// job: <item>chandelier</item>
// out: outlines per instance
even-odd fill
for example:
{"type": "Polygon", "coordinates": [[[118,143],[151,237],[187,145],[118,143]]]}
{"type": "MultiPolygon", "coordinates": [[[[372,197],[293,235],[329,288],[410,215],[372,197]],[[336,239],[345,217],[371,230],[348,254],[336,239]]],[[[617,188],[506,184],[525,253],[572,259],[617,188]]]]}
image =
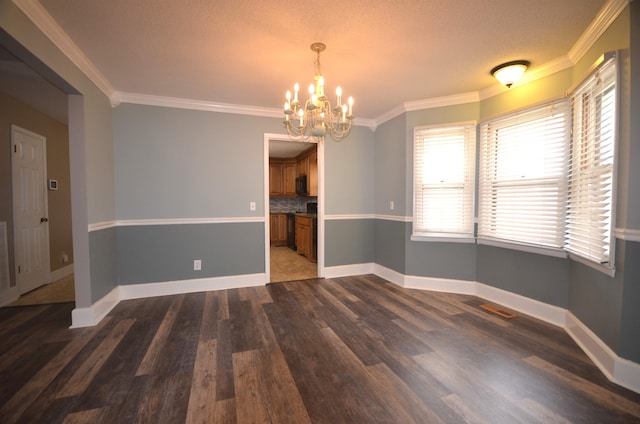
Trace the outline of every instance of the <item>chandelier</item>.
{"type": "Polygon", "coordinates": [[[324,89],[325,81],[321,74],[320,63],[320,53],[326,49],[326,44],[317,42],[310,45],[311,50],[317,53],[317,57],[314,66],[315,73],[314,77],[315,83],[309,85],[309,98],[303,103],[300,99],[300,87],[297,82],[294,86],[293,97],[291,91],[286,91],[286,101],[284,105],[284,111],[285,117],[284,126],[291,138],[307,141],[314,136],[321,142],[327,134],[335,141],[340,141],[349,135],[353,119],[353,98],[349,97],[346,104],[342,103],[342,91],[341,87],[336,87],[336,104],[333,108],[331,103],[325,94],[324,89]]]}

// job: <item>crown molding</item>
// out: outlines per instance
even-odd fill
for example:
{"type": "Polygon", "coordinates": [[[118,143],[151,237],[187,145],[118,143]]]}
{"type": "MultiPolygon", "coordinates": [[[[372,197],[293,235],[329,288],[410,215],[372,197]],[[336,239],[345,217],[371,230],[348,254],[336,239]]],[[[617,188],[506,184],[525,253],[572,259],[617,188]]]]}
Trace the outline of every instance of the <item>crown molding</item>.
{"type": "Polygon", "coordinates": [[[15,4],[50,41],[97,86],[111,101],[113,106],[113,98],[115,90],[104,76],[84,54],[80,49],[37,0],[12,0],[15,4]]]}
{"type": "Polygon", "coordinates": [[[376,127],[396,117],[401,115],[406,112],[405,108],[403,103],[386,112],[374,119],[376,127]]]}
{"type": "MultiPolygon", "coordinates": [[[[123,92],[116,92],[113,97],[117,102],[112,106],[116,107],[123,103],[155,106],[193,110],[197,110],[224,113],[228,113],[275,118],[283,118],[283,113],[281,109],[244,105],[233,104],[200,100],[180,98],[123,92]]],[[[357,118],[354,121],[354,125],[361,126],[365,126],[372,128],[373,120],[357,118]]]]}
{"type": "Polygon", "coordinates": [[[280,109],[215,102],[201,100],[159,96],[135,93],[121,92],[117,92],[115,97],[118,99],[118,105],[124,103],[157,106],[172,108],[196,110],[238,114],[278,118],[282,117],[282,112],[280,109]]]}
{"type": "MultiPolygon", "coordinates": [[[[109,82],[37,0],[12,0],[16,5],[110,100],[112,107],[116,107],[122,103],[127,103],[219,112],[278,118],[283,115],[280,109],[177,98],[122,92],[116,92],[109,82]]],[[[558,58],[526,73],[519,85],[534,81],[575,65],[627,6],[631,0],[609,0],[576,42],[567,55],[558,58]]],[[[479,91],[426,99],[404,103],[373,119],[356,118],[353,125],[369,127],[373,131],[381,124],[409,111],[420,110],[476,102],[498,95],[508,90],[499,83],[479,91]]]]}
{"type": "Polygon", "coordinates": [[[603,7],[598,14],[569,51],[568,56],[573,64],[577,63],[602,35],[607,29],[627,6],[631,0],[609,0],[603,7]]]}
{"type": "Polygon", "coordinates": [[[403,105],[405,111],[411,111],[435,108],[475,102],[480,101],[479,92],[467,92],[469,93],[464,93],[447,96],[432,98],[409,102],[405,102],[403,105]]]}

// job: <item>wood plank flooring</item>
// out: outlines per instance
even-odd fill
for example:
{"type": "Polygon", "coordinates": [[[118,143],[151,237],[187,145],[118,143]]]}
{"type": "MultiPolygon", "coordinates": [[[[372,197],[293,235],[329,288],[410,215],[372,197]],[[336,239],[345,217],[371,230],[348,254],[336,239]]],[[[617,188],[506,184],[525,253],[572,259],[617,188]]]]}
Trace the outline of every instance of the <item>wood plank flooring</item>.
{"type": "Polygon", "coordinates": [[[482,423],[640,423],[640,395],[610,383],[563,330],[522,315],[506,320],[479,307],[485,302],[477,297],[403,289],[372,275],[354,277],[295,281],[260,287],[207,292],[123,301],[96,327],[68,330],[73,303],[0,309],[0,421],[4,423],[482,423]]]}

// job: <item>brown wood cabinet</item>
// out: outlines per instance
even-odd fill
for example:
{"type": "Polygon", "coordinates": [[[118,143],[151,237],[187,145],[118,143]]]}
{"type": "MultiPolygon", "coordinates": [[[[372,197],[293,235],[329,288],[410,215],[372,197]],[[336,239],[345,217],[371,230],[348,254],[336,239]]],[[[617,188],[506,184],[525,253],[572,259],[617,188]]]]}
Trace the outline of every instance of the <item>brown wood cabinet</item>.
{"type": "Polygon", "coordinates": [[[269,178],[270,196],[282,196],[284,190],[283,167],[281,163],[269,163],[269,178]]]}
{"type": "Polygon", "coordinates": [[[318,173],[317,154],[317,150],[314,150],[309,157],[309,172],[307,181],[308,187],[308,192],[310,196],[318,196],[318,173]]]}
{"type": "Polygon", "coordinates": [[[283,160],[271,159],[269,165],[269,177],[270,197],[295,197],[296,195],[295,185],[296,171],[296,162],[293,160],[283,160]]]}
{"type": "Polygon", "coordinates": [[[283,193],[284,197],[296,197],[296,165],[294,161],[283,163],[283,176],[284,184],[283,193]]]}
{"type": "Polygon", "coordinates": [[[296,245],[298,254],[305,256],[309,261],[316,262],[317,253],[317,244],[315,235],[316,233],[315,222],[316,222],[314,218],[310,216],[306,216],[296,215],[295,226],[296,224],[296,245]]]}
{"type": "Polygon", "coordinates": [[[317,153],[317,146],[315,145],[298,155],[296,159],[296,175],[307,175],[307,196],[318,196],[318,176],[317,153]]]}
{"type": "Polygon", "coordinates": [[[270,215],[270,244],[273,246],[283,246],[287,245],[287,219],[286,214],[275,213],[270,215]]]}

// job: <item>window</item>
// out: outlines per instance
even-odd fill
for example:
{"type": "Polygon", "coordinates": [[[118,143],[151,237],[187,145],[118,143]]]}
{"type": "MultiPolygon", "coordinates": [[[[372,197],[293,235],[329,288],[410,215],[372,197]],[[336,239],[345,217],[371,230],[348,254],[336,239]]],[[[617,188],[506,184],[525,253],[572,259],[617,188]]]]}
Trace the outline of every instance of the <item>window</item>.
{"type": "Polygon", "coordinates": [[[444,127],[422,127],[414,129],[414,191],[413,240],[425,237],[474,238],[475,148],[476,128],[475,123],[463,123],[444,127]]]}
{"type": "Polygon", "coordinates": [[[562,249],[564,241],[564,228],[570,130],[569,106],[565,99],[487,122],[481,125],[479,176],[479,216],[478,237],[487,241],[508,242],[546,249],[562,249]]]}
{"type": "Polygon", "coordinates": [[[573,133],[568,191],[567,227],[565,246],[566,250],[580,257],[599,264],[606,264],[608,269],[613,269],[612,252],[612,227],[615,143],[616,125],[616,58],[612,55],[603,60],[599,68],[577,88],[571,97],[573,121],[573,133]]]}

